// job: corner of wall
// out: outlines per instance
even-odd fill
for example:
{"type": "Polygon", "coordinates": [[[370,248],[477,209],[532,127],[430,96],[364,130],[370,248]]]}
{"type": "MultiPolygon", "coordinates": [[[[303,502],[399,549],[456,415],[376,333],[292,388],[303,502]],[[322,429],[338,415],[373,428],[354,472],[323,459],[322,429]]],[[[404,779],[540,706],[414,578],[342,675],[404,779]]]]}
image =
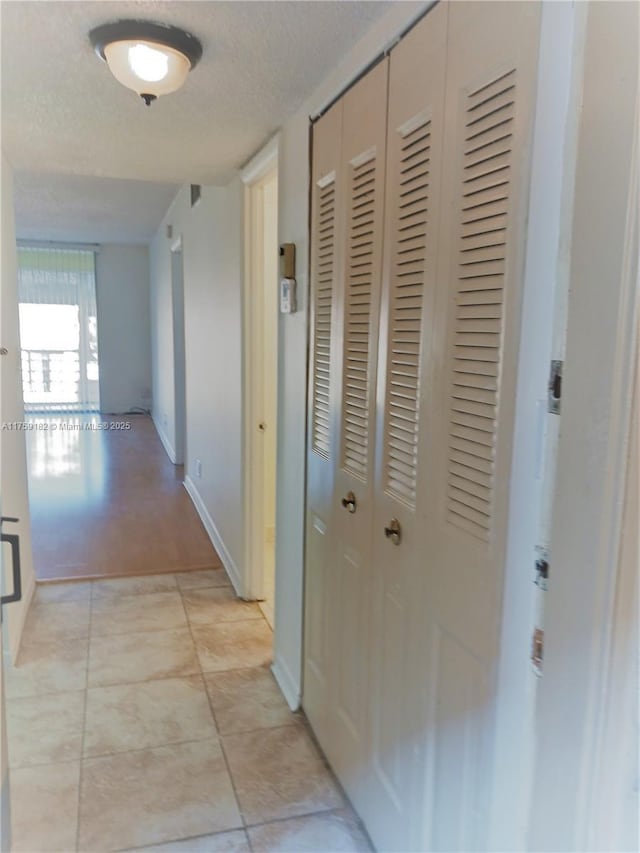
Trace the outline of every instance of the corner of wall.
{"type": "Polygon", "coordinates": [[[239,570],[225,545],[221,535],[212,518],[193,480],[187,475],[184,481],[184,486],[187,491],[218,554],[231,581],[237,595],[241,596],[242,588],[242,582],[239,570]]]}
{"type": "Polygon", "coordinates": [[[176,464],[176,452],[171,442],[161,426],[155,411],[152,409],[152,421],[162,444],[170,460],[174,464],[176,464]]]}

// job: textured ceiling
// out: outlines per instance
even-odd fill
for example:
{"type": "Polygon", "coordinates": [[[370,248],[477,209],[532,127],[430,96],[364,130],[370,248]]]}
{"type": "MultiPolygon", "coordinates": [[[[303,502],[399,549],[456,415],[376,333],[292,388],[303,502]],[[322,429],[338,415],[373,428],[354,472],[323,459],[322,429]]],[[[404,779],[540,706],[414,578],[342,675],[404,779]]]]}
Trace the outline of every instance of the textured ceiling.
{"type": "Polygon", "coordinates": [[[124,236],[137,233],[145,240],[166,211],[169,183],[224,183],[296,109],[389,5],[385,2],[316,2],[309,0],[290,2],[192,2],[121,2],[117,0],[38,0],[5,0],[0,4],[1,24],[2,146],[17,173],[17,222],[20,236],[57,230],[59,236],[84,229],[87,239],[99,239],[97,231],[119,232],[124,236]],[[94,54],[86,34],[97,24],[128,17],[147,18],[180,26],[200,37],[205,54],[181,91],[160,99],[147,109],[134,93],[119,85],[94,54]],[[112,185],[94,178],[163,183],[161,189],[139,183],[112,185]]]}
{"type": "Polygon", "coordinates": [[[144,243],[150,240],[177,191],[177,186],[172,184],[69,175],[57,175],[26,172],[17,172],[14,179],[16,228],[18,237],[22,239],[108,243],[144,243]]]}

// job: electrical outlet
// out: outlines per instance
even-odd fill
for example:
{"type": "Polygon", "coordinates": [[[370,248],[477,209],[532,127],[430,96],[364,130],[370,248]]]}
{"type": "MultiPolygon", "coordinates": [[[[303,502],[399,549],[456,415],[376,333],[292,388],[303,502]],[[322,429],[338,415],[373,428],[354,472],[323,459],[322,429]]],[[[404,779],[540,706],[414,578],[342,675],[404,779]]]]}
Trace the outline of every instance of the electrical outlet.
{"type": "Polygon", "coordinates": [[[200,459],[196,459],[195,462],[195,467],[196,477],[199,479],[203,478],[202,477],[202,463],[200,459]]]}

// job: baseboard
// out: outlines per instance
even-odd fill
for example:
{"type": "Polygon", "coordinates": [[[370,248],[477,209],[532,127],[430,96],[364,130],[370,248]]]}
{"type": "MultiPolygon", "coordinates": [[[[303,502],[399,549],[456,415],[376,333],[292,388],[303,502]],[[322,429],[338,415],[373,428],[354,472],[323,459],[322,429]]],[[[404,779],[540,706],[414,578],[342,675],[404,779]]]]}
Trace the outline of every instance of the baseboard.
{"type": "Polygon", "coordinates": [[[291,710],[295,711],[300,708],[301,702],[300,688],[290,671],[282,659],[276,658],[271,668],[273,674],[291,710]]]}
{"type": "Polygon", "coordinates": [[[152,415],[152,421],[155,427],[157,433],[170,460],[174,464],[176,464],[176,452],[168,438],[158,423],[154,415],[152,415]]]}
{"type": "Polygon", "coordinates": [[[219,532],[204,503],[193,480],[188,475],[184,481],[184,485],[200,517],[210,539],[220,557],[235,590],[237,595],[242,596],[242,586],[240,573],[229,553],[219,532]]]}

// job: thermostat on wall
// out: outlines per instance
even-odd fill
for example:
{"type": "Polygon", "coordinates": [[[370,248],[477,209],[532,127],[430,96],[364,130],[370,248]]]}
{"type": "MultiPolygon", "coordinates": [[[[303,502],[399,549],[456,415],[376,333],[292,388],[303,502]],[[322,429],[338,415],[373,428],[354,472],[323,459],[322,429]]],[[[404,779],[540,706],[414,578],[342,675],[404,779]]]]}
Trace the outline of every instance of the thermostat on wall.
{"type": "Polygon", "coordinates": [[[293,313],[297,310],[296,299],[295,258],[295,244],[290,243],[286,243],[280,246],[280,252],[282,267],[282,277],[280,281],[280,313],[287,314],[293,313]]]}
{"type": "Polygon", "coordinates": [[[296,311],[296,280],[292,278],[282,278],[280,284],[280,311],[284,314],[289,314],[296,311]]]}

